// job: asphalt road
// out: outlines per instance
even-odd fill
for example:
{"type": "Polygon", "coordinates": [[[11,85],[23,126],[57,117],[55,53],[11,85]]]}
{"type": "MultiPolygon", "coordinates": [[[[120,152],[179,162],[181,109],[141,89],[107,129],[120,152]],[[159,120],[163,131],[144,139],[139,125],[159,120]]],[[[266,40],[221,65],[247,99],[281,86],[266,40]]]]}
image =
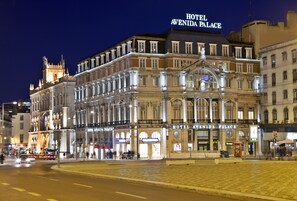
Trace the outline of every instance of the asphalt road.
{"type": "Polygon", "coordinates": [[[23,164],[19,166],[15,166],[14,164],[4,166],[0,166],[0,201],[7,201],[59,201],[113,201],[117,200],[122,201],[140,201],[144,200],[159,201],[195,201],[199,200],[204,201],[220,201],[235,200],[231,199],[201,194],[193,192],[168,188],[163,188],[158,186],[115,179],[106,179],[89,176],[85,176],[81,175],[64,173],[50,169],[52,162],[40,162],[36,161],[30,165],[23,164]]]}

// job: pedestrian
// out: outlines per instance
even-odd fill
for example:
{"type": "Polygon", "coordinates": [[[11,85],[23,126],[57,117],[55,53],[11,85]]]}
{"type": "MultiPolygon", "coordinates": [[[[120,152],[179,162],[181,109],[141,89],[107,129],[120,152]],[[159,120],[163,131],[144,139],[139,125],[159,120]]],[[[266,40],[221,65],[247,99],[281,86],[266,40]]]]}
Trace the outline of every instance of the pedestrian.
{"type": "Polygon", "coordinates": [[[86,152],[86,157],[88,160],[89,156],[89,152],[86,152]]]}
{"type": "Polygon", "coordinates": [[[4,154],[3,156],[3,152],[0,156],[0,161],[2,165],[5,159],[4,154]]]}

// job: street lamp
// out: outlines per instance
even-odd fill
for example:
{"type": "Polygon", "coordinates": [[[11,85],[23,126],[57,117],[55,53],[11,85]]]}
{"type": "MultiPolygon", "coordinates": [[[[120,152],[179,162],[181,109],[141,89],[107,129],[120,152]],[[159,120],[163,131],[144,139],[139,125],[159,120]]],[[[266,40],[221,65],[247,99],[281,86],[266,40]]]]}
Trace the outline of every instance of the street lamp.
{"type": "Polygon", "coordinates": [[[18,103],[15,101],[12,102],[6,102],[2,103],[2,107],[1,122],[1,129],[3,137],[4,135],[4,130],[5,126],[4,122],[5,120],[4,119],[5,115],[4,114],[5,110],[4,109],[5,105],[10,104],[10,105],[13,104],[14,105],[18,103]]]}

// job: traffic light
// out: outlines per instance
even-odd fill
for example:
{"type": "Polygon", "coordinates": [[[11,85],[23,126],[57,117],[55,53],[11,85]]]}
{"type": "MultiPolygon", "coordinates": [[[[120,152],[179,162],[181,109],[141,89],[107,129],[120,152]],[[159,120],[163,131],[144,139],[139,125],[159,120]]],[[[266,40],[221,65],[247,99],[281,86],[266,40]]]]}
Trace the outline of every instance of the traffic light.
{"type": "Polygon", "coordinates": [[[274,137],[273,141],[276,142],[277,136],[277,131],[274,131],[274,137]]]}

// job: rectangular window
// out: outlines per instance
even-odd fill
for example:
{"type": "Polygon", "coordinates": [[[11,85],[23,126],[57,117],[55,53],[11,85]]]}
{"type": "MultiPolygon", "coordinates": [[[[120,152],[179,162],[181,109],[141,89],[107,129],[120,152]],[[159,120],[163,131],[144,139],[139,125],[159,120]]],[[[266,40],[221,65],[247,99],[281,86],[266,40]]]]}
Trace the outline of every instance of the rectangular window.
{"type": "Polygon", "coordinates": [[[287,99],[288,97],[288,91],[287,90],[283,90],[283,99],[287,99]]]}
{"type": "Polygon", "coordinates": [[[247,64],[247,73],[253,73],[253,64],[247,64]]]}
{"type": "Polygon", "coordinates": [[[24,115],[20,115],[20,121],[23,121],[24,119],[24,115]]]}
{"type": "Polygon", "coordinates": [[[151,66],[153,69],[157,69],[159,66],[159,59],[155,58],[152,58],[151,61],[151,66]]]}
{"type": "Polygon", "coordinates": [[[263,99],[264,103],[268,103],[268,96],[266,92],[264,92],[263,97],[263,99]]]}
{"type": "Polygon", "coordinates": [[[172,53],[179,53],[179,41],[172,41],[172,53]]]}
{"type": "Polygon", "coordinates": [[[229,45],[222,45],[222,56],[227,57],[229,56],[229,45]]]}
{"type": "Polygon", "coordinates": [[[237,80],[237,87],[238,89],[242,89],[242,80],[238,79],[240,80],[237,80]]]}
{"type": "Polygon", "coordinates": [[[217,44],[210,44],[210,55],[212,56],[216,56],[217,54],[217,44]]]}
{"type": "Polygon", "coordinates": [[[159,77],[153,77],[153,86],[156,87],[159,85],[159,77]]]}
{"type": "Polygon", "coordinates": [[[276,67],[276,56],[275,55],[271,55],[271,67],[274,68],[276,67]]]}
{"type": "Polygon", "coordinates": [[[197,44],[198,48],[198,54],[201,54],[203,48],[205,48],[205,44],[203,43],[199,43],[197,44]]]}
{"type": "Polygon", "coordinates": [[[283,80],[287,80],[287,71],[283,71],[283,80]]]}
{"type": "Polygon", "coordinates": [[[243,117],[243,111],[244,110],[240,109],[238,111],[238,119],[241,119],[242,121],[243,117]]]}
{"type": "Polygon", "coordinates": [[[263,65],[264,67],[267,66],[267,57],[263,57],[262,60],[263,65]]]}
{"type": "Polygon", "coordinates": [[[235,47],[235,57],[238,58],[242,58],[242,47],[235,47]]]}
{"type": "Polygon", "coordinates": [[[145,41],[143,40],[139,40],[137,41],[138,43],[138,52],[143,53],[145,53],[145,41]]]}
{"type": "Polygon", "coordinates": [[[267,74],[263,75],[263,85],[266,85],[267,83],[267,75],[265,75],[267,74]]]}
{"type": "Polygon", "coordinates": [[[274,92],[276,91],[272,92],[272,104],[275,105],[276,105],[276,92],[274,92]]]}
{"type": "Polygon", "coordinates": [[[225,79],[226,83],[226,87],[230,88],[231,86],[231,80],[228,78],[225,79]]]}
{"type": "Polygon", "coordinates": [[[174,59],[173,67],[175,68],[179,68],[180,66],[180,60],[176,59],[174,59]]]}
{"type": "Polygon", "coordinates": [[[253,108],[250,108],[248,112],[248,119],[254,119],[254,113],[253,108]]]}
{"type": "Polygon", "coordinates": [[[178,86],[179,84],[179,76],[174,76],[173,79],[173,86],[178,86]]]}
{"type": "Polygon", "coordinates": [[[140,76],[140,80],[141,84],[140,82],[141,86],[146,86],[146,77],[144,76],[140,76]]]}
{"type": "Polygon", "coordinates": [[[246,59],[251,59],[252,57],[252,48],[245,48],[246,52],[246,59]]]}
{"type": "Polygon", "coordinates": [[[243,72],[243,64],[241,63],[236,63],[236,72],[239,73],[243,72]]]}
{"type": "Polygon", "coordinates": [[[146,66],[146,58],[139,58],[139,67],[141,68],[145,68],[146,66]]]}
{"type": "Polygon", "coordinates": [[[297,82],[297,70],[295,68],[293,71],[293,81],[294,83],[297,82]]]}
{"type": "Polygon", "coordinates": [[[188,54],[192,54],[192,42],[185,42],[185,53],[188,54]]]}
{"type": "Polygon", "coordinates": [[[287,61],[287,52],[282,52],[282,59],[283,63],[285,61],[287,61]]]}
{"type": "Polygon", "coordinates": [[[158,42],[156,41],[150,41],[150,52],[153,53],[158,53],[158,42]]]}
{"type": "Polygon", "coordinates": [[[20,124],[20,130],[23,130],[24,128],[24,123],[22,121],[20,124]]]}
{"type": "Polygon", "coordinates": [[[272,86],[275,86],[276,84],[276,74],[274,73],[272,73],[272,86]]]}
{"type": "Polygon", "coordinates": [[[126,44],[122,44],[122,55],[125,55],[126,53],[126,44]]]}
{"type": "Polygon", "coordinates": [[[20,143],[24,143],[24,134],[20,134],[20,143]]]}
{"type": "Polygon", "coordinates": [[[293,51],[292,49],[292,62],[293,64],[297,62],[297,52],[295,48],[293,51]]]}

